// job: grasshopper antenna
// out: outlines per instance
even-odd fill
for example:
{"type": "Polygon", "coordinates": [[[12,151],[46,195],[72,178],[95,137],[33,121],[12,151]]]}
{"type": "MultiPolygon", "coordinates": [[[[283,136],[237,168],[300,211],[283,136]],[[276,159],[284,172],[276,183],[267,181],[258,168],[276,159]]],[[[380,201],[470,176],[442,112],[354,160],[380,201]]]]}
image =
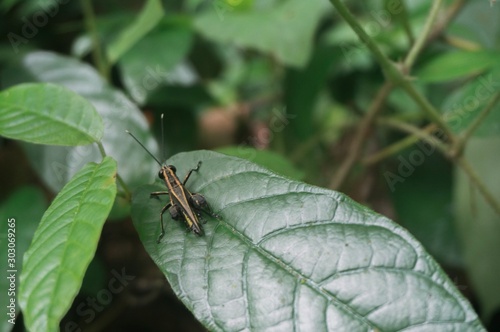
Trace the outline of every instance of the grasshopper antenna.
{"type": "Polygon", "coordinates": [[[153,157],[153,158],[160,166],[161,167],[162,165],[160,161],[142,144],[132,133],[127,130],[125,130],[126,132],[127,133],[142,147],[149,155],[153,157]]]}
{"type": "Polygon", "coordinates": [[[162,160],[165,159],[164,152],[165,154],[164,145],[164,113],[162,113],[161,116],[161,156],[162,160]]]}

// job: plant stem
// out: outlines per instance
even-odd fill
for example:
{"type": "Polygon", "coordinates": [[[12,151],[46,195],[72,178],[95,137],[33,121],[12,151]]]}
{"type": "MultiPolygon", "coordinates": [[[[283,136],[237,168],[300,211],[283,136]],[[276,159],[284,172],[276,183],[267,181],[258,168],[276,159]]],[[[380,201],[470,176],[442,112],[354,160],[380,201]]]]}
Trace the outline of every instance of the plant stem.
{"type": "Polygon", "coordinates": [[[398,69],[395,66],[382,52],[378,47],[375,42],[364,30],[359,24],[355,17],[351,13],[341,0],[330,0],[330,2],[337,10],[340,14],[347,22],[360,39],[368,48],[374,55],[380,64],[386,76],[392,79],[390,80],[398,79],[402,79],[398,69]]]}
{"type": "Polygon", "coordinates": [[[84,22],[89,33],[91,37],[92,43],[92,55],[93,61],[102,77],[109,81],[109,69],[102,51],[99,35],[97,28],[96,20],[91,0],[80,0],[80,1],[84,16],[84,22]]]}
{"type": "Polygon", "coordinates": [[[485,108],[480,113],[469,126],[462,135],[462,142],[464,145],[467,141],[473,134],[482,123],[485,118],[489,115],[494,108],[496,104],[500,101],[500,92],[497,92],[489,101],[485,108]]]}
{"type": "Polygon", "coordinates": [[[401,70],[391,61],[385,56],[377,46],[375,42],[363,29],[341,0],[329,0],[347,22],[365,45],[368,47],[378,61],[382,68],[386,77],[396,85],[400,85],[415,101],[422,109],[429,119],[441,127],[452,142],[456,141],[456,137],[448,127],[446,123],[441,117],[439,111],[422,95],[415,88],[408,78],[402,74],[401,70]]]}
{"type": "Polygon", "coordinates": [[[412,67],[417,57],[426,43],[429,36],[432,30],[431,30],[435,22],[441,6],[443,1],[441,0],[434,0],[422,32],[419,35],[417,39],[413,45],[404,61],[404,68],[408,70],[412,67]]]}
{"type": "MultiPolygon", "coordinates": [[[[118,173],[117,171],[117,180],[120,185],[122,188],[125,194],[125,199],[128,201],[130,201],[131,195],[131,193],[124,181],[118,173]]],[[[100,153],[103,158],[107,156],[104,147],[101,142],[97,142],[97,145],[99,149],[100,153]]]]}
{"type": "MultiPolygon", "coordinates": [[[[365,158],[361,161],[367,166],[369,166],[379,162],[382,160],[394,155],[413,145],[421,139],[418,135],[413,134],[409,136],[365,158]]],[[[422,130],[426,133],[430,134],[438,127],[434,124],[430,124],[422,130]]]]}
{"type": "Polygon", "coordinates": [[[444,143],[437,139],[429,133],[427,131],[429,130],[423,130],[415,126],[411,125],[407,123],[392,119],[380,119],[378,122],[383,125],[397,129],[401,131],[409,133],[425,141],[439,149],[445,156],[449,156],[449,149],[450,151],[449,145],[444,143]]]}
{"type": "Polygon", "coordinates": [[[460,49],[471,52],[478,51],[482,49],[482,46],[478,43],[474,42],[458,37],[450,35],[448,35],[444,37],[444,41],[448,44],[455,48],[460,49]]]}
{"type": "Polygon", "coordinates": [[[406,2],[401,1],[400,4],[402,7],[402,11],[400,15],[400,20],[407,36],[409,45],[413,45],[415,38],[408,19],[408,14],[407,7],[405,3],[406,2]]]}
{"type": "Polygon", "coordinates": [[[422,130],[414,126],[395,120],[381,120],[381,123],[416,135],[434,146],[442,152],[446,156],[450,158],[458,164],[467,175],[472,183],[476,186],[487,202],[495,211],[496,213],[500,215],[500,204],[472,168],[465,158],[456,156],[451,154],[449,146],[439,141],[422,130]]]}
{"type": "Polygon", "coordinates": [[[442,32],[448,25],[458,14],[463,7],[465,3],[468,0],[457,0],[452,3],[448,9],[446,14],[443,20],[438,21],[434,29],[430,34],[428,37],[428,42],[433,40],[441,35],[442,32]]]}
{"type": "Polygon", "coordinates": [[[360,154],[363,143],[368,135],[371,125],[376,117],[382,109],[386,98],[392,90],[392,85],[390,82],[386,81],[377,94],[369,109],[358,128],[355,138],[351,141],[350,151],[347,157],[340,166],[330,184],[330,188],[339,189],[346,178],[350,170],[358,158],[360,154]]]}
{"type": "Polygon", "coordinates": [[[468,176],[471,182],[476,186],[483,196],[487,202],[495,211],[500,216],[500,204],[489,190],[470,165],[466,159],[462,157],[459,157],[455,159],[457,163],[468,176]]]}

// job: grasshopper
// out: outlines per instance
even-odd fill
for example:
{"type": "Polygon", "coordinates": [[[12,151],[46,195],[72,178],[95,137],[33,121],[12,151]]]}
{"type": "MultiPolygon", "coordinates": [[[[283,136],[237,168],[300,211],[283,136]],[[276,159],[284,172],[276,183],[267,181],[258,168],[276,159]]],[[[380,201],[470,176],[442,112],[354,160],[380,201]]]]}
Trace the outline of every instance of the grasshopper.
{"type": "Polygon", "coordinates": [[[186,183],[193,172],[197,172],[203,162],[199,161],[196,167],[190,170],[186,175],[182,183],[176,174],[176,167],[172,165],[162,165],[158,159],[130,132],[126,131],[140,145],[148,152],[161,167],[158,174],[159,178],[163,180],[168,190],[162,191],[152,192],[149,197],[157,197],[161,195],[168,195],[171,201],[163,207],[160,213],[160,218],[161,232],[157,240],[159,244],[165,233],[163,218],[163,214],[168,210],[171,216],[175,220],[184,221],[189,230],[199,236],[203,235],[203,229],[201,224],[206,222],[201,213],[204,212],[215,218],[220,218],[220,216],[214,213],[209,206],[204,197],[198,193],[192,193],[185,187],[186,183]]]}

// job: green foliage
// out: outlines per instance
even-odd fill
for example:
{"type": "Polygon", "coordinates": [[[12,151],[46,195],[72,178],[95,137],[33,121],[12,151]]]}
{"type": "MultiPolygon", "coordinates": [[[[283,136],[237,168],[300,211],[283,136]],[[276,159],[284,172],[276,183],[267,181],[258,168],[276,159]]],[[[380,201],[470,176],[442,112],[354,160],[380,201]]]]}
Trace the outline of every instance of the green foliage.
{"type": "MultiPolygon", "coordinates": [[[[458,88],[444,100],[442,107],[444,117],[448,122],[451,128],[457,133],[463,133],[473,122],[480,114],[480,113],[487,105],[492,97],[499,91],[500,85],[500,65],[494,69],[487,71],[458,88]]],[[[480,126],[472,135],[479,137],[497,137],[500,133],[500,104],[496,104],[493,109],[480,126]]]]}
{"type": "MultiPolygon", "coordinates": [[[[102,141],[104,148],[118,163],[119,173],[132,188],[147,181],[151,181],[156,171],[156,163],[150,159],[144,160],[144,151],[137,149],[130,149],[127,144],[123,144],[125,139],[134,142],[126,135],[125,130],[133,132],[153,153],[157,153],[158,146],[147,126],[144,116],[140,114],[137,107],[122,92],[106,83],[92,67],[76,59],[49,52],[29,52],[2,74],[4,84],[12,85],[28,81],[47,82],[61,85],[77,93],[88,101],[95,109],[102,119],[105,129],[102,141]]],[[[34,168],[45,182],[55,191],[59,191],[71,178],[78,171],[89,161],[98,161],[101,154],[95,145],[90,146],[65,148],[53,146],[36,145],[26,145],[25,149],[34,168]]],[[[68,111],[63,108],[60,112],[68,111]]]]}
{"type": "Polygon", "coordinates": [[[289,0],[273,8],[260,11],[249,11],[230,13],[223,11],[227,6],[214,11],[209,11],[197,17],[194,24],[198,32],[207,37],[221,43],[229,43],[240,46],[253,48],[265,53],[269,53],[284,63],[293,66],[301,67],[305,65],[312,51],[312,38],[319,19],[325,8],[325,3],[318,0],[304,2],[300,0],[289,0]]]}
{"type": "MultiPolygon", "coordinates": [[[[472,186],[462,170],[455,173],[455,186],[454,191],[456,204],[455,209],[458,229],[463,246],[465,263],[468,267],[469,274],[484,306],[484,314],[488,319],[500,305],[500,286],[496,277],[500,274],[500,267],[497,254],[500,250],[500,244],[498,234],[500,234],[500,227],[498,216],[472,186]]],[[[500,142],[498,137],[492,138],[475,138],[471,140],[465,151],[465,156],[472,166],[496,196],[500,196],[500,179],[498,175],[498,169],[500,142]]]]}
{"type": "Polygon", "coordinates": [[[114,42],[109,45],[108,52],[108,58],[110,63],[113,64],[118,60],[139,41],[152,29],[158,24],[164,15],[164,13],[161,1],[157,0],[148,0],[143,9],[135,21],[131,25],[124,29],[114,42]]]}
{"type": "Polygon", "coordinates": [[[416,73],[419,79],[425,82],[433,83],[447,81],[463,77],[480,73],[487,69],[492,67],[498,63],[498,54],[490,51],[481,51],[473,52],[457,51],[455,52],[448,52],[434,57],[428,62],[423,65],[416,73]]]}
{"type": "Polygon", "coordinates": [[[180,23],[166,21],[159,24],[158,27],[149,33],[137,42],[136,46],[124,55],[120,61],[120,65],[123,77],[123,81],[131,97],[140,104],[143,104],[148,96],[153,91],[162,84],[168,83],[171,80],[175,80],[174,76],[171,72],[174,67],[179,64],[181,60],[185,58],[192,44],[193,34],[189,28],[180,23]],[[143,66],[146,62],[147,66],[143,66]]]}
{"type": "Polygon", "coordinates": [[[150,192],[160,190],[158,186],[144,186],[135,191],[132,206],[132,216],[142,241],[150,255],[167,277],[177,295],[205,326],[212,331],[266,330],[278,326],[283,330],[291,331],[300,326],[308,331],[333,330],[371,331],[377,329],[386,331],[407,329],[415,325],[465,331],[482,331],[481,326],[473,310],[435,262],[409,233],[389,220],[354,202],[342,194],[283,178],[247,161],[210,152],[179,153],[166,163],[177,165],[178,170],[188,170],[200,160],[204,162],[189,184],[190,190],[204,195],[221,218],[217,220],[210,218],[204,226],[205,236],[201,238],[186,233],[184,224],[166,218],[166,236],[160,244],[155,243],[159,230],[158,213],[164,203],[150,197],[150,192]],[[440,308],[439,312],[428,313],[428,308],[440,308]]]}
{"type": "MultiPolygon", "coordinates": [[[[9,0],[0,5],[4,41],[0,41],[0,175],[5,202],[0,203],[1,220],[16,218],[17,269],[22,278],[16,295],[23,312],[16,329],[52,331],[76,321],[80,330],[118,329],[122,326],[102,326],[111,317],[121,324],[129,323],[113,309],[82,317],[79,300],[103,290],[102,280],[113,268],[133,265],[150,286],[159,284],[145,255],[150,254],[176,294],[208,330],[382,330],[439,330],[484,331],[478,317],[460,291],[476,300],[478,313],[486,324],[494,322],[499,309],[497,224],[500,219],[500,194],[496,176],[500,122],[499,8],[485,0],[414,2],[392,1],[214,0],[98,2],[87,0],[73,2],[9,0]],[[201,193],[221,218],[206,217],[205,236],[197,237],[165,210],[166,237],[157,245],[160,212],[170,199],[150,199],[150,191],[165,190],[165,183],[151,184],[161,166],[124,131],[132,132],[157,159],[176,165],[181,181],[188,170],[203,162],[187,183],[188,190],[201,193]],[[46,200],[55,198],[43,217],[46,200]],[[131,215],[140,243],[129,221],[131,215]],[[198,149],[213,149],[223,154],[198,149]]],[[[161,311],[160,317],[136,323],[143,329],[178,329],[161,310],[171,311],[162,286],[155,289],[155,312],[142,300],[133,308],[139,318],[161,311]]],[[[3,221],[0,230],[0,253],[7,257],[8,231],[3,221]]],[[[0,281],[1,304],[11,284],[0,281]]],[[[13,327],[3,316],[0,329],[8,331],[13,327]]]]}
{"type": "Polygon", "coordinates": [[[299,170],[285,158],[279,154],[264,150],[259,150],[246,147],[225,147],[217,150],[218,152],[248,160],[286,177],[297,180],[302,180],[305,174],[299,170]]]}
{"type": "Polygon", "coordinates": [[[80,170],[66,186],[59,193],[43,216],[29,249],[25,255],[22,273],[20,279],[19,302],[24,314],[24,319],[27,329],[45,331],[58,331],[59,322],[69,308],[81,285],[85,271],[95,253],[100,233],[103,225],[113,204],[116,193],[116,163],[112,158],[106,157],[100,164],[90,163],[80,170]]]}
{"type": "MultiPolygon", "coordinates": [[[[16,270],[20,274],[22,270],[23,256],[29,245],[41,218],[47,206],[46,201],[41,190],[35,187],[22,187],[14,192],[0,207],[0,217],[3,221],[0,225],[0,254],[5,258],[9,257],[8,252],[8,244],[10,244],[15,233],[16,254],[15,261],[9,266],[11,262],[6,259],[0,260],[0,267],[1,271],[16,270]],[[9,224],[15,225],[11,228],[9,224]]],[[[3,277],[0,281],[0,289],[5,295],[0,298],[0,305],[6,309],[10,301],[7,290],[10,288],[10,280],[3,277]]],[[[12,325],[7,321],[12,318],[9,314],[0,316],[0,331],[8,331],[12,325]]],[[[19,280],[15,279],[16,289],[19,287],[19,280]]],[[[16,312],[19,313],[19,306],[16,304],[16,312]]]]}
{"type": "Polygon", "coordinates": [[[90,103],[86,99],[63,87],[51,84],[23,84],[11,88],[0,93],[0,132],[2,136],[34,143],[71,146],[87,144],[100,141],[104,129],[102,120],[90,103]]]}

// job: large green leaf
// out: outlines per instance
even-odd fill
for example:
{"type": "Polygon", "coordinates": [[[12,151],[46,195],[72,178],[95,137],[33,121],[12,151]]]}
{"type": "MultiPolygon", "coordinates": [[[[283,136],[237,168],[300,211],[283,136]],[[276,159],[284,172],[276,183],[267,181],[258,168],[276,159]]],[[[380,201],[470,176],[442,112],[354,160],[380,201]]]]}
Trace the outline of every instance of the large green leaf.
{"type": "Polygon", "coordinates": [[[19,302],[24,315],[24,321],[29,330],[36,331],[58,331],[60,321],[72,303],[81,285],[86,270],[95,253],[102,228],[113,204],[116,193],[116,163],[111,157],[105,157],[101,164],[89,163],[62,189],[43,216],[32,242],[24,258],[23,270],[20,277],[19,302]]]}
{"type": "MultiPolygon", "coordinates": [[[[138,108],[121,92],[108,85],[91,66],[69,57],[62,56],[49,52],[33,52],[19,59],[19,64],[8,68],[2,72],[2,82],[7,86],[29,81],[48,82],[59,84],[77,93],[89,101],[95,108],[103,120],[105,129],[102,141],[107,154],[113,157],[118,162],[120,175],[131,188],[149,181],[154,178],[157,171],[157,164],[125,133],[125,129],[135,134],[153,154],[158,154],[158,146],[149,129],[145,118],[138,108]]],[[[101,160],[101,154],[95,144],[76,147],[64,147],[26,144],[26,150],[34,168],[51,189],[57,192],[70,180],[72,176],[88,162],[101,160]]]]}
{"type": "Polygon", "coordinates": [[[0,135],[11,138],[34,143],[71,146],[87,144],[100,141],[104,129],[102,119],[89,102],[69,89],[57,85],[46,83],[24,84],[12,87],[0,93],[0,135]]]}
{"type": "Polygon", "coordinates": [[[163,7],[160,0],[148,0],[141,12],[135,21],[122,32],[115,41],[110,44],[108,50],[108,56],[110,63],[114,63],[152,29],[155,27],[164,15],[163,7]]]}
{"type": "Polygon", "coordinates": [[[327,7],[325,2],[317,0],[310,1],[296,0],[288,0],[273,8],[267,10],[242,12],[236,11],[226,13],[222,16],[217,10],[209,11],[198,16],[195,20],[195,26],[199,33],[220,43],[233,43],[239,46],[253,48],[263,52],[271,54],[288,65],[300,67],[307,63],[312,49],[314,32],[321,15],[327,7]]]}
{"type": "MultiPolygon", "coordinates": [[[[0,207],[0,243],[0,255],[5,258],[0,260],[0,270],[7,274],[5,277],[0,279],[0,306],[5,309],[10,304],[11,298],[17,298],[17,292],[15,296],[9,296],[10,280],[6,278],[10,275],[9,269],[16,271],[15,289],[19,289],[19,283],[17,278],[22,271],[23,255],[27,249],[40,220],[46,208],[46,201],[42,191],[34,187],[23,187],[14,192],[0,207]],[[15,250],[14,261],[8,261],[9,256],[9,243],[11,248],[15,250]],[[12,241],[15,245],[14,249],[12,243],[12,241]]],[[[14,326],[7,321],[12,319],[10,307],[5,314],[1,315],[0,322],[0,331],[10,331],[14,326]]],[[[18,313],[19,308],[16,304],[15,312],[18,313]]]]}
{"type": "MultiPolygon", "coordinates": [[[[500,217],[483,198],[464,172],[458,169],[455,175],[456,184],[454,189],[455,193],[455,209],[457,225],[462,242],[465,263],[468,269],[468,274],[477,294],[486,320],[490,317],[492,313],[500,307],[500,284],[497,279],[500,274],[500,267],[498,258],[500,254],[500,217]]],[[[487,187],[493,194],[497,201],[500,201],[500,178],[498,174],[498,166],[500,162],[500,137],[490,138],[472,138],[468,143],[464,151],[464,155],[480,178],[487,187]]]]}
{"type": "Polygon", "coordinates": [[[159,213],[164,202],[150,197],[149,193],[161,186],[151,185],[137,189],[133,198],[132,217],[145,248],[166,276],[177,295],[210,331],[270,330],[277,331],[375,331],[484,331],[474,311],[437,264],[409,233],[391,221],[354,202],[343,194],[283,178],[250,162],[212,152],[201,151],[175,155],[166,163],[176,165],[180,178],[201,159],[203,163],[198,172],[192,175],[187,186],[193,192],[202,193],[214,210],[222,216],[219,220],[209,218],[203,238],[185,231],[185,226],[165,215],[166,234],[161,243],[155,243],[159,232],[159,213]]]}

